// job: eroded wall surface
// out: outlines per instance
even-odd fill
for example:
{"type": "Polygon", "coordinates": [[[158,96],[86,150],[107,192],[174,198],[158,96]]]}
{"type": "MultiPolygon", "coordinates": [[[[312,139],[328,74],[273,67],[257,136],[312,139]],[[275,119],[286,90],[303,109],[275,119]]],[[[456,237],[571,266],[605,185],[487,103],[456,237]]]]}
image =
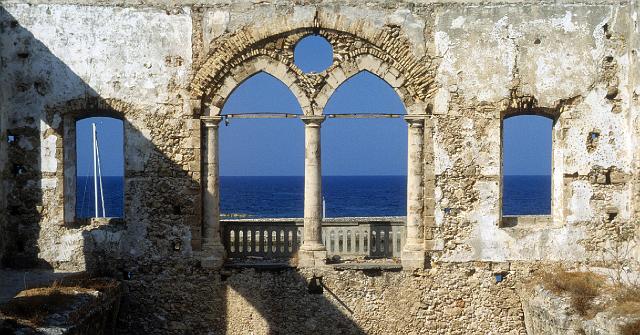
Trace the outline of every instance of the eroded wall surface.
{"type": "MultiPolygon", "coordinates": [[[[632,204],[631,204],[636,222],[640,216],[640,18],[640,2],[633,0],[632,5],[631,14],[633,19],[630,23],[629,29],[631,37],[630,42],[629,62],[630,64],[630,78],[628,92],[629,120],[628,120],[633,131],[630,135],[632,137],[631,142],[631,150],[633,150],[634,173],[632,195],[632,204]]],[[[640,248],[637,248],[635,253],[640,252],[640,248]]]]}
{"type": "MultiPolygon", "coordinates": [[[[6,173],[7,224],[0,223],[0,255],[7,266],[41,265],[69,271],[98,270],[130,277],[122,326],[130,332],[180,333],[187,329],[213,329],[212,333],[237,333],[242,329],[288,333],[297,325],[309,333],[329,328],[343,332],[394,333],[401,327],[438,333],[524,333],[522,312],[512,286],[529,272],[491,268],[497,262],[540,260],[598,262],[613,245],[633,246],[640,200],[640,136],[638,1],[532,3],[497,1],[491,3],[359,1],[307,3],[231,1],[171,4],[161,1],[145,3],[113,2],[88,3],[80,0],[53,3],[5,1],[0,10],[0,110],[7,112],[6,127],[16,141],[0,143],[0,164],[5,147],[10,169],[6,173]],[[434,269],[415,274],[399,273],[323,272],[325,282],[336,295],[311,296],[304,286],[314,273],[291,271],[280,273],[227,273],[200,269],[197,256],[201,248],[201,117],[206,111],[192,83],[207,82],[206,68],[212,67],[211,80],[234,71],[248,74],[260,70],[260,61],[244,67],[233,52],[242,51],[242,55],[283,49],[283,58],[291,57],[287,32],[318,26],[334,33],[340,57],[349,58],[349,43],[388,51],[387,63],[364,59],[357,63],[379,73],[395,87],[412,113],[429,113],[429,126],[425,128],[425,200],[423,229],[434,269]],[[504,116],[539,113],[554,118],[552,216],[542,224],[503,225],[501,215],[501,127],[504,116]],[[85,223],[73,217],[74,165],[68,139],[75,135],[74,120],[91,116],[113,116],[123,119],[125,142],[125,217],[122,221],[85,223]],[[282,315],[293,310],[299,322],[286,324],[282,315]],[[514,275],[497,285],[493,275],[504,272],[514,275]],[[304,308],[310,305],[320,316],[307,320],[304,308]],[[219,58],[238,68],[216,70],[219,58]],[[282,44],[270,43],[269,36],[285,36],[282,44]],[[270,304],[266,296],[282,298],[282,304],[270,304]],[[386,68],[395,60],[404,72],[386,68]]],[[[310,98],[317,83],[297,82],[288,84],[314,114],[323,112],[311,100],[326,101],[325,90],[310,98]]],[[[233,81],[221,81],[215,92],[233,89],[233,81]]],[[[339,71],[328,77],[328,88],[339,83],[339,71]]]]}
{"type": "Polygon", "coordinates": [[[130,295],[123,308],[128,311],[121,319],[120,331],[134,334],[165,333],[181,334],[187,329],[199,334],[401,334],[409,333],[444,334],[526,334],[520,300],[517,294],[517,283],[528,276],[530,269],[514,264],[444,264],[436,269],[412,273],[408,272],[356,271],[308,271],[288,270],[270,271],[246,269],[213,274],[202,271],[173,267],[159,275],[154,271],[137,274],[137,278],[126,281],[130,295]],[[322,278],[323,292],[319,294],[310,293],[308,282],[314,276],[322,278]],[[511,272],[501,283],[496,283],[494,273],[511,272]],[[149,313],[150,306],[154,306],[154,311],[149,313]]]}
{"type": "Polygon", "coordinates": [[[622,241],[628,238],[635,227],[630,208],[630,180],[634,172],[628,134],[632,132],[628,116],[630,88],[629,50],[627,40],[631,17],[628,3],[616,5],[567,6],[500,6],[483,9],[461,7],[440,9],[434,36],[436,51],[442,58],[436,78],[441,87],[435,98],[435,156],[437,181],[436,194],[436,229],[445,239],[443,258],[451,260],[493,259],[543,259],[576,260],[587,256],[596,257],[617,233],[622,241]],[[549,115],[556,119],[553,127],[552,226],[500,228],[501,166],[501,119],[506,116],[531,113],[549,115]],[[588,139],[591,133],[597,134],[597,143],[590,145],[588,139]],[[444,215],[443,207],[455,209],[455,215],[444,215]]]}
{"type": "MultiPolygon", "coordinates": [[[[108,241],[117,240],[118,251],[130,257],[152,254],[162,255],[174,249],[166,247],[174,241],[184,241],[184,253],[190,252],[191,235],[190,224],[196,214],[198,188],[199,152],[198,124],[182,112],[191,61],[191,21],[188,8],[175,14],[156,8],[80,7],[72,5],[48,6],[13,5],[5,7],[2,18],[4,43],[15,46],[1,50],[6,65],[1,85],[8,98],[5,104],[10,116],[10,127],[17,140],[11,147],[10,159],[23,170],[10,177],[9,219],[17,245],[8,261],[14,262],[19,256],[30,260],[36,259],[58,266],[84,267],[84,248],[91,240],[108,241]],[[124,119],[126,192],[126,229],[113,236],[105,233],[94,233],[64,220],[64,176],[63,138],[66,114],[78,117],[113,115],[124,119]],[[159,246],[149,236],[164,236],[159,246]],[[174,191],[185,196],[173,198],[174,191]],[[155,223],[149,231],[150,220],[155,223]]],[[[67,173],[67,178],[74,178],[73,170],[67,173]]],[[[67,167],[76,163],[70,160],[67,167]]]]}
{"type": "MultiPolygon", "coordinates": [[[[8,163],[7,148],[7,144],[8,140],[7,135],[7,113],[0,103],[0,260],[2,260],[5,252],[6,238],[6,221],[7,217],[6,206],[5,179],[6,179],[8,163]]],[[[0,101],[4,101],[2,89],[0,91],[0,101]]],[[[0,48],[4,47],[0,42],[0,48]]],[[[0,68],[2,65],[2,61],[0,61],[0,68]]]]}

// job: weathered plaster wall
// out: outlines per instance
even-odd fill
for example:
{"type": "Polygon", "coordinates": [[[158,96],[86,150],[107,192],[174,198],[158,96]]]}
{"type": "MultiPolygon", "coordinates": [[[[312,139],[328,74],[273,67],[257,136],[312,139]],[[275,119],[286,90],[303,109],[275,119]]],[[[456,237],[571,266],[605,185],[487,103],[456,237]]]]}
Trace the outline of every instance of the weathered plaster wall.
{"type": "MultiPolygon", "coordinates": [[[[0,111],[7,111],[6,127],[17,140],[7,147],[11,171],[7,173],[8,224],[0,227],[6,246],[5,264],[15,266],[38,264],[68,270],[92,269],[113,273],[131,273],[122,328],[132,333],[179,333],[186,329],[227,329],[228,334],[247,329],[263,332],[281,327],[285,334],[301,323],[305,332],[359,329],[369,333],[396,333],[399,327],[446,333],[524,333],[522,314],[511,285],[527,276],[527,271],[513,270],[507,281],[495,285],[494,274],[509,270],[485,261],[530,260],[592,261],[601,259],[603,247],[628,240],[636,228],[640,198],[640,135],[638,1],[562,2],[493,1],[490,6],[469,2],[326,2],[293,5],[289,2],[220,1],[192,4],[101,2],[101,6],[81,5],[85,0],[26,4],[11,0],[0,7],[0,111]],[[200,269],[197,255],[201,245],[201,114],[214,113],[240,79],[262,69],[270,70],[299,96],[306,113],[320,114],[331,92],[353,72],[366,68],[391,82],[412,114],[432,113],[425,126],[424,235],[435,269],[419,273],[372,273],[323,271],[325,282],[336,295],[308,296],[304,286],[311,273],[286,270],[282,273],[210,272],[200,269]],[[501,118],[521,114],[544,114],[556,119],[553,130],[553,217],[511,227],[501,227],[501,118]],[[124,220],[81,222],[74,218],[72,197],[75,171],[73,153],[74,119],[89,116],[114,116],[124,119],[125,148],[125,215],[124,220]],[[289,66],[292,46],[302,34],[317,25],[323,28],[339,54],[333,71],[317,77],[305,77],[289,66]],[[258,60],[242,63],[254,53],[278,53],[281,62],[258,60]],[[306,306],[330,311],[307,322],[306,306]],[[301,322],[284,323],[284,311],[273,306],[283,306],[301,322]],[[360,47],[377,54],[349,58],[360,47]],[[264,296],[276,296],[282,303],[271,305],[264,296]],[[599,135],[596,142],[587,140],[592,132],[599,135]]],[[[0,164],[6,140],[0,142],[0,164]]]]}
{"type": "Polygon", "coordinates": [[[197,194],[193,184],[199,179],[199,154],[198,123],[190,121],[191,115],[182,113],[191,59],[191,21],[188,8],[173,13],[153,8],[138,9],[111,7],[45,6],[14,5],[5,7],[2,17],[4,45],[14,45],[1,50],[6,69],[1,84],[8,97],[4,105],[9,113],[10,128],[17,140],[9,158],[25,170],[11,178],[9,203],[15,213],[9,217],[13,235],[15,256],[31,259],[37,257],[57,266],[84,266],[83,251],[88,228],[74,228],[72,219],[66,227],[63,217],[63,190],[74,192],[75,184],[65,184],[62,170],[66,167],[67,180],[75,175],[74,160],[64,157],[61,133],[73,131],[74,123],[72,119],[91,116],[118,116],[124,119],[126,170],[126,228],[118,241],[125,256],[137,257],[148,252],[151,244],[146,234],[169,235],[166,241],[184,240],[184,252],[189,253],[191,240],[189,225],[199,221],[197,194]],[[164,200],[172,189],[179,189],[188,196],[176,202],[164,200]],[[155,223],[150,232],[147,228],[151,219],[155,223]],[[67,124],[66,115],[73,116],[67,124]],[[172,224],[163,226],[163,220],[172,224]],[[172,203],[168,210],[165,203],[172,203]]]}
{"type": "Polygon", "coordinates": [[[199,246],[199,134],[189,90],[191,78],[211,53],[216,56],[218,43],[226,43],[228,34],[247,26],[263,36],[312,24],[318,15],[328,26],[345,27],[366,35],[390,25],[398,25],[413,57],[431,62],[424,75],[434,75],[435,83],[425,96],[433,106],[435,191],[429,194],[435,199],[433,238],[442,246],[441,260],[578,259],[588,251],[596,253],[614,227],[629,226],[631,215],[629,182],[633,171],[629,131],[633,102],[627,87],[633,81],[627,35],[631,26],[630,5],[624,2],[599,5],[498,5],[488,7],[395,3],[383,8],[379,4],[355,5],[286,6],[243,3],[174,8],[5,4],[3,41],[14,46],[2,49],[7,75],[2,78],[11,131],[19,137],[10,157],[26,169],[9,184],[20,195],[9,199],[10,207],[23,207],[10,217],[20,252],[61,264],[78,262],[68,251],[82,247],[84,229],[59,228],[74,221],[71,201],[66,210],[60,206],[65,193],[72,194],[73,160],[63,153],[62,133],[72,132],[73,122],[63,121],[68,114],[77,117],[110,114],[124,116],[127,204],[121,250],[123,257],[139,256],[152,250],[167,254],[163,240],[155,239],[149,229],[157,230],[159,237],[171,231],[171,240],[181,240],[181,252],[190,253],[190,246],[199,246]],[[500,228],[501,116],[524,113],[542,113],[558,118],[554,126],[554,171],[553,226],[526,230],[500,228]],[[162,180],[167,189],[184,189],[187,203],[167,211],[161,193],[148,188],[162,180]],[[88,96],[107,101],[108,108],[94,109],[90,103],[69,102],[88,96]],[[591,131],[600,134],[596,146],[589,149],[586,142],[591,131]],[[611,212],[616,211],[615,222],[608,222],[611,212]],[[570,39],[572,47],[558,47],[570,39]],[[360,29],[354,23],[367,21],[360,29]],[[270,24],[283,18],[282,24],[270,24]]]}
{"type": "MultiPolygon", "coordinates": [[[[633,153],[634,170],[631,200],[632,211],[636,224],[639,222],[640,216],[640,1],[632,0],[631,18],[629,25],[629,33],[631,37],[629,44],[629,80],[627,92],[627,98],[629,109],[629,121],[632,131],[629,135],[632,137],[630,141],[631,149],[633,153]]],[[[636,259],[640,259],[640,244],[636,249],[636,259]]],[[[636,226],[636,240],[640,231],[636,226]]]]}
{"type": "Polygon", "coordinates": [[[627,135],[630,131],[624,100],[629,72],[627,68],[628,49],[625,43],[630,16],[628,3],[616,5],[588,6],[498,6],[486,8],[443,7],[439,13],[434,34],[436,52],[441,58],[436,79],[440,88],[434,100],[435,127],[436,213],[437,231],[446,241],[442,259],[451,260],[557,259],[566,260],[596,257],[618,229],[633,230],[630,209],[629,178],[632,173],[632,156],[627,135]],[[543,114],[556,119],[553,131],[553,173],[552,226],[500,228],[501,164],[501,117],[520,114],[543,114]],[[587,139],[592,131],[599,134],[595,148],[588,148],[587,139]],[[617,214],[613,222],[606,209],[617,214]],[[444,208],[449,208],[454,215],[444,215],[444,208]],[[571,41],[570,47],[563,41],[571,41]]]}

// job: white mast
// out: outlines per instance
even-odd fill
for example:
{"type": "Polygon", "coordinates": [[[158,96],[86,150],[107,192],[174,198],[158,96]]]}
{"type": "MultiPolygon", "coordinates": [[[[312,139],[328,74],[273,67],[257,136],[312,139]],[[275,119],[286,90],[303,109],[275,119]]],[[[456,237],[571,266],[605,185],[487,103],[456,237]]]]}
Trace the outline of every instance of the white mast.
{"type": "Polygon", "coordinates": [[[95,217],[106,217],[104,201],[104,196],[102,179],[100,163],[99,150],[96,125],[95,123],[92,123],[93,139],[93,150],[94,172],[94,199],[95,217]],[[102,216],[99,216],[98,191],[98,178],[99,180],[99,184],[101,201],[102,209],[102,216]]]}
{"type": "Polygon", "coordinates": [[[97,153],[96,130],[96,124],[92,122],[93,154],[93,159],[94,181],[94,200],[95,216],[93,217],[98,217],[98,184],[97,179],[98,181],[97,170],[97,153]]]}
{"type": "Polygon", "coordinates": [[[99,144],[98,140],[97,131],[96,132],[96,150],[97,164],[98,172],[99,184],[101,201],[102,209],[102,218],[106,217],[104,199],[103,184],[101,170],[101,164],[99,150],[99,144]]]}

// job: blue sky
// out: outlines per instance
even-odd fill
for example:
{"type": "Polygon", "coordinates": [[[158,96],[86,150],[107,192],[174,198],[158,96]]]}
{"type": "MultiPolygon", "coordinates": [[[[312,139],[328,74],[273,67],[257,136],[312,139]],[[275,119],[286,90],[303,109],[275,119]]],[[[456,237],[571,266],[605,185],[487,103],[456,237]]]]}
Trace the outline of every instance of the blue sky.
{"type": "Polygon", "coordinates": [[[538,116],[514,116],[503,121],[503,167],[505,175],[551,175],[552,128],[553,122],[550,118],[538,116]]]}
{"type": "Polygon", "coordinates": [[[105,176],[123,176],[124,172],[123,133],[123,122],[117,119],[102,117],[85,118],[76,122],[76,143],[78,163],[77,166],[77,175],[82,176],[86,176],[93,175],[93,170],[92,123],[96,123],[99,145],[102,175],[105,176]]]}
{"type": "MultiPolygon", "coordinates": [[[[323,175],[406,175],[407,136],[406,123],[403,119],[327,119],[322,126],[322,161],[323,175]]],[[[304,175],[304,125],[299,119],[231,119],[229,125],[220,127],[220,174],[224,176],[304,175]]],[[[551,120],[543,117],[531,116],[519,116],[504,120],[504,174],[509,175],[549,175],[551,168],[551,120]]],[[[404,106],[393,89],[382,80],[369,73],[360,73],[343,84],[330,99],[324,111],[325,114],[355,113],[404,113],[404,106]]],[[[295,97],[282,82],[264,73],[260,73],[243,82],[229,97],[223,109],[223,114],[273,112],[302,113],[295,97]]],[[[92,174],[91,137],[91,122],[97,122],[101,141],[101,153],[104,176],[123,174],[123,134],[121,121],[107,118],[90,118],[79,121],[77,127],[78,175],[92,174]]],[[[298,43],[294,57],[303,71],[321,71],[331,64],[331,47],[321,37],[310,37],[298,43]]]]}

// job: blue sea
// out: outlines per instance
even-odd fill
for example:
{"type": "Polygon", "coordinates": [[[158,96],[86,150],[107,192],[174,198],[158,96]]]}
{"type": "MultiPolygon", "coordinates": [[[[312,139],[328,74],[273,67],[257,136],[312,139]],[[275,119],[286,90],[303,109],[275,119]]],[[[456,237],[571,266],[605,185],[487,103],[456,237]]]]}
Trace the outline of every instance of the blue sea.
{"type": "Polygon", "coordinates": [[[513,175],[509,176],[504,176],[503,183],[503,215],[547,215],[551,213],[551,176],[522,176],[513,175]]]}
{"type": "MultiPolygon", "coordinates": [[[[124,178],[120,176],[103,176],[102,179],[106,217],[123,217],[124,193],[124,178]]],[[[79,218],[95,217],[94,190],[94,182],[92,176],[77,176],[76,183],[76,216],[79,218]]],[[[99,199],[99,212],[102,212],[101,202],[99,199]]],[[[100,193],[97,198],[100,199],[100,193]]]]}
{"type": "MultiPolygon", "coordinates": [[[[222,176],[220,180],[221,210],[223,214],[233,214],[242,216],[271,218],[278,217],[303,217],[304,176],[270,177],[240,177],[222,176]]],[[[406,214],[406,176],[324,176],[323,181],[323,194],[325,199],[326,217],[361,216],[402,216],[406,214]]],[[[504,176],[503,215],[529,215],[550,213],[551,181],[550,176],[504,176]]],[[[106,213],[108,217],[121,217],[123,213],[123,177],[103,177],[106,213]]],[[[94,215],[93,188],[93,178],[79,176],[77,180],[77,217],[90,217],[94,215]]]]}

